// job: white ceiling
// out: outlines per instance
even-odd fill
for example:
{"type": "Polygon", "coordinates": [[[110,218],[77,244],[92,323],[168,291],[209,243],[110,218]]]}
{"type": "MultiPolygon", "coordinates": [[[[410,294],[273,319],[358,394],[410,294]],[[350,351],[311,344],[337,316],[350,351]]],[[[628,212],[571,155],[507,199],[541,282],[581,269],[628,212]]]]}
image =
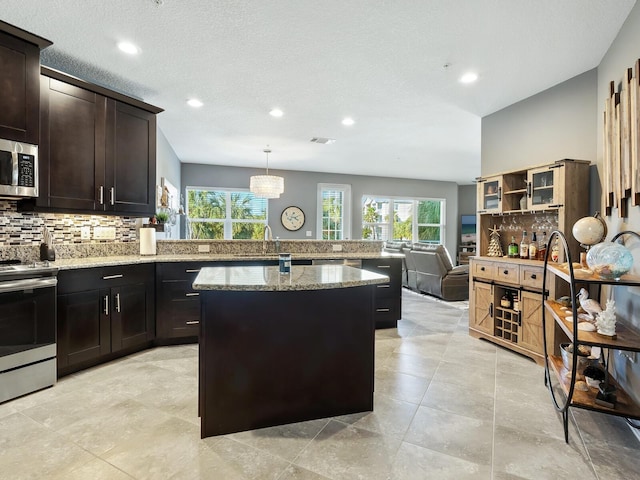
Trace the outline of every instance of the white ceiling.
{"type": "Polygon", "coordinates": [[[454,181],[466,185],[480,174],[480,118],[597,66],[634,5],[635,0],[137,0],[1,0],[0,19],[55,42],[42,54],[42,63],[164,108],[157,122],[182,162],[255,167],[265,167],[264,147],[271,145],[270,168],[454,181]],[[125,56],[115,46],[121,39],[135,42],[143,51],[136,57],[125,56]],[[480,74],[474,85],[461,85],[457,79],[469,69],[480,74]],[[336,144],[324,145],[309,142],[313,136],[336,138],[336,144]],[[184,103],[192,96],[201,99],[205,106],[195,110],[184,103]],[[267,114],[275,106],[286,113],[279,120],[267,114]],[[347,128],[340,123],[344,116],[354,117],[356,124],[347,128]]]}

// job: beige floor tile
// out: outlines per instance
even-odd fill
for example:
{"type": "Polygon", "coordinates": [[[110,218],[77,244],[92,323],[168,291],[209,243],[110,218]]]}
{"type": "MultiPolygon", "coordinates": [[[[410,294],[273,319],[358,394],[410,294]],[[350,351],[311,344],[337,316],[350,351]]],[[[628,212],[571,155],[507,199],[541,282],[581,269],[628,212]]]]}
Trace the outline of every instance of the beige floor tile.
{"type": "Polygon", "coordinates": [[[133,478],[107,462],[98,458],[94,458],[88,462],[78,467],[71,470],[65,469],[61,472],[58,472],[51,480],[130,480],[133,478]]]}
{"type": "Polygon", "coordinates": [[[378,367],[382,369],[399,372],[431,379],[439,366],[440,360],[432,358],[415,355],[411,355],[392,352],[378,367]]]}
{"type": "Polygon", "coordinates": [[[422,405],[452,413],[454,413],[487,421],[493,421],[494,417],[494,396],[476,392],[469,394],[468,387],[456,384],[432,381],[429,386],[425,394],[421,403],[422,405]]]}
{"type": "Polygon", "coordinates": [[[326,425],[330,421],[327,419],[318,419],[309,421],[290,424],[237,433],[229,435],[227,437],[238,442],[267,452],[288,461],[292,461],[316,436],[326,425]]]}
{"type": "Polygon", "coordinates": [[[371,412],[365,412],[337,417],[334,419],[348,424],[385,435],[397,436],[401,438],[404,436],[418,408],[417,404],[398,400],[381,394],[374,394],[374,410],[371,412]]]}
{"type": "Polygon", "coordinates": [[[470,462],[482,465],[491,465],[492,457],[493,423],[491,422],[446,412],[428,407],[420,406],[405,437],[404,441],[470,462]]]}
{"type": "Polygon", "coordinates": [[[305,449],[293,463],[306,469],[334,480],[347,480],[360,479],[374,480],[391,478],[393,465],[401,440],[392,436],[384,436],[367,430],[361,429],[332,420],[322,431],[305,449]]]}
{"type": "Polygon", "coordinates": [[[384,395],[402,401],[419,404],[430,382],[430,378],[426,378],[402,373],[383,369],[379,369],[375,371],[374,388],[375,394],[384,395]]]}
{"type": "Polygon", "coordinates": [[[330,480],[329,478],[295,465],[290,465],[285,471],[279,479],[280,480],[330,480]]]}
{"type": "Polygon", "coordinates": [[[403,442],[399,450],[393,465],[391,478],[401,480],[477,480],[491,480],[491,467],[487,465],[480,465],[412,444],[403,442]]]}
{"type": "Polygon", "coordinates": [[[486,365],[476,365],[463,367],[455,363],[442,361],[434,375],[432,381],[459,385],[467,388],[467,392],[470,396],[476,394],[493,396],[495,392],[495,371],[486,365]]]}
{"type": "Polygon", "coordinates": [[[518,430],[510,429],[497,425],[495,433],[494,462],[494,472],[504,472],[521,478],[541,480],[575,479],[588,480],[597,479],[588,458],[584,447],[574,442],[566,444],[563,439],[558,439],[545,435],[536,435],[518,430]]]}

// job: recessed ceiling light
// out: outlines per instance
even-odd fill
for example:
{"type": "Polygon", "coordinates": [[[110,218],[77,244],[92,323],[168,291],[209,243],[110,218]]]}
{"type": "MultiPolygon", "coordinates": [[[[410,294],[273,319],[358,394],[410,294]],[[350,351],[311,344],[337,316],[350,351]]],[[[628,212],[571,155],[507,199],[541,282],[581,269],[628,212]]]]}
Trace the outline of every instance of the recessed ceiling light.
{"type": "Polygon", "coordinates": [[[270,115],[274,117],[282,117],[284,114],[282,110],[275,108],[269,112],[270,115]]]}
{"type": "Polygon", "coordinates": [[[472,72],[468,72],[463,75],[459,80],[462,83],[468,84],[474,82],[478,79],[478,75],[476,73],[472,72]]]}
{"type": "Polygon", "coordinates": [[[342,124],[346,126],[350,126],[354,124],[356,122],[350,117],[346,117],[342,120],[342,124]]]}
{"type": "Polygon", "coordinates": [[[187,104],[192,107],[197,108],[201,107],[203,106],[203,102],[195,98],[194,98],[187,100],[187,104]]]}
{"type": "Polygon", "coordinates": [[[138,47],[132,43],[124,41],[118,43],[118,48],[123,52],[132,55],[138,54],[140,51],[139,47],[138,47]]]}

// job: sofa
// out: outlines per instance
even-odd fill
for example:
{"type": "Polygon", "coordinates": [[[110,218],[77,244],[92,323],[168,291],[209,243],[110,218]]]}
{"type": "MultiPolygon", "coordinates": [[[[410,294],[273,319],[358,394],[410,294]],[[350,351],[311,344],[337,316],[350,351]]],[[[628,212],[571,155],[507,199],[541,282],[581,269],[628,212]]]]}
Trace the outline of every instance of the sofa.
{"type": "Polygon", "coordinates": [[[403,270],[403,286],[415,291],[435,296],[447,301],[467,300],[469,285],[469,265],[464,265],[453,267],[450,256],[444,245],[424,244],[420,243],[408,244],[404,242],[387,242],[382,250],[392,253],[404,253],[403,270]]]}

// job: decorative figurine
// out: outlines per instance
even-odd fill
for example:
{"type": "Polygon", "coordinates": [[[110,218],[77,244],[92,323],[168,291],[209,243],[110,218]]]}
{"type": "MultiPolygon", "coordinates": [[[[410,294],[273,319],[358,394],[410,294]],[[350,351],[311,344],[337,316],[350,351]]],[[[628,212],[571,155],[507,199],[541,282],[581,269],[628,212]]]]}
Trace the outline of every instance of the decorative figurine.
{"type": "Polygon", "coordinates": [[[595,316],[603,311],[599,303],[595,300],[589,298],[589,294],[586,289],[582,288],[581,289],[578,295],[580,305],[587,315],[590,321],[595,320],[595,316]]]}
{"type": "Polygon", "coordinates": [[[605,310],[597,314],[596,319],[597,333],[607,336],[614,337],[616,336],[615,329],[616,322],[615,309],[615,300],[607,300],[605,310]]]}
{"type": "Polygon", "coordinates": [[[498,229],[495,224],[493,228],[489,228],[490,234],[490,241],[488,247],[488,251],[487,256],[494,257],[502,257],[503,253],[500,241],[499,229],[498,229]]]}

